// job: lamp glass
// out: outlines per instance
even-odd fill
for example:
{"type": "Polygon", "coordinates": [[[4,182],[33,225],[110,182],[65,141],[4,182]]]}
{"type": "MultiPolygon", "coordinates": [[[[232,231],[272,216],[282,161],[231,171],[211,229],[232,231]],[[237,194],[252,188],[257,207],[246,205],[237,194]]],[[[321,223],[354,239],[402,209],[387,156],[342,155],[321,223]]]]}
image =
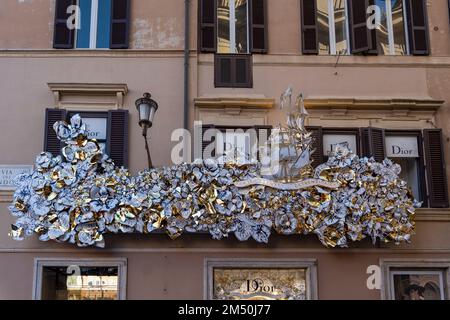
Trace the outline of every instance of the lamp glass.
{"type": "Polygon", "coordinates": [[[151,112],[150,110],[152,109],[149,104],[140,104],[139,107],[139,120],[142,121],[149,121],[150,116],[151,112]]]}

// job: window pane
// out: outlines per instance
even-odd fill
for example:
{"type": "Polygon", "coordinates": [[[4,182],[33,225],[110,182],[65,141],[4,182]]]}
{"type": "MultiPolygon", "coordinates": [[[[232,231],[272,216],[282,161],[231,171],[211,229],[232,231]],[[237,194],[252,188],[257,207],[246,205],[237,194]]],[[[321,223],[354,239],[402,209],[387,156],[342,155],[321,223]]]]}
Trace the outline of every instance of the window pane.
{"type": "Polygon", "coordinates": [[[388,55],[390,54],[389,47],[389,41],[388,28],[387,19],[386,4],[386,0],[376,0],[375,3],[380,9],[381,11],[381,19],[380,24],[377,28],[377,31],[378,51],[380,55],[388,55]]]}
{"type": "Polygon", "coordinates": [[[218,11],[217,15],[218,21],[218,53],[230,53],[230,12],[229,1],[224,0],[220,0],[218,3],[218,11]]]}
{"type": "Polygon", "coordinates": [[[218,3],[218,53],[248,53],[248,19],[247,0],[220,0],[218,3]]]}
{"type": "Polygon", "coordinates": [[[247,53],[248,51],[247,36],[248,32],[247,11],[247,0],[235,0],[235,4],[236,6],[235,10],[236,24],[235,31],[236,29],[236,53],[247,53]]]}
{"type": "Polygon", "coordinates": [[[329,26],[328,2],[328,0],[317,0],[317,8],[318,36],[319,50],[319,54],[323,54],[328,55],[330,52],[329,26]]]}
{"type": "Polygon", "coordinates": [[[118,267],[80,267],[80,275],[74,275],[73,272],[68,272],[67,266],[62,267],[43,267],[42,288],[41,295],[43,300],[118,300],[118,267]]]}
{"type": "Polygon", "coordinates": [[[306,269],[242,269],[228,268],[230,269],[215,268],[213,272],[213,298],[221,300],[307,300],[306,269]]]}
{"type": "Polygon", "coordinates": [[[345,6],[346,1],[341,0],[339,1],[334,1],[334,10],[335,22],[336,44],[336,52],[339,54],[344,54],[348,53],[347,50],[348,46],[347,42],[346,17],[346,10],[345,6]]]}
{"type": "Polygon", "coordinates": [[[392,18],[393,22],[394,42],[395,55],[403,55],[407,54],[406,45],[405,33],[404,22],[404,15],[403,0],[392,0],[392,18]]]}

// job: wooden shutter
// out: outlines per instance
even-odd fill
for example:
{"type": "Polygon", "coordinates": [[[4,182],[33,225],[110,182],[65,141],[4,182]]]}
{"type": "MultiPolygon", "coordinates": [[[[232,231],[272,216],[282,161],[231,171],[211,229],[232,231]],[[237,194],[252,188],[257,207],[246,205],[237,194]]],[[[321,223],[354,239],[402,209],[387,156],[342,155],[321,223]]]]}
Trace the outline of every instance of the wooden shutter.
{"type": "Polygon", "coordinates": [[[253,83],[252,74],[252,56],[249,54],[215,54],[215,87],[228,87],[247,88],[251,88],[253,83]]]}
{"type": "Polygon", "coordinates": [[[202,52],[216,52],[217,40],[216,20],[217,14],[217,0],[199,0],[199,33],[198,37],[199,41],[199,50],[202,52]]]}
{"type": "MultiPolygon", "coordinates": [[[[377,33],[377,30],[376,28],[372,30],[370,30],[370,37],[371,35],[369,50],[368,48],[367,54],[370,55],[378,55],[377,33]]],[[[375,0],[369,0],[369,5],[376,5],[375,0]]]]}
{"type": "Polygon", "coordinates": [[[67,27],[67,20],[72,15],[67,13],[67,8],[72,5],[76,5],[76,0],[56,0],[55,11],[54,31],[53,48],[58,49],[72,49],[74,46],[75,29],[72,30],[67,27]]]}
{"type": "Polygon", "coordinates": [[[372,47],[372,32],[367,27],[367,14],[366,12],[369,5],[369,0],[347,0],[349,19],[350,38],[351,46],[351,53],[367,53],[372,47]]]}
{"type": "Polygon", "coordinates": [[[130,14],[130,0],[112,0],[111,5],[111,23],[110,46],[111,49],[127,49],[129,46],[129,36],[130,14]]]}
{"type": "Polygon", "coordinates": [[[249,9],[250,17],[250,43],[251,41],[250,51],[253,53],[267,53],[267,15],[266,0],[252,0],[248,2],[250,7],[249,9]]]}
{"type": "Polygon", "coordinates": [[[318,54],[318,36],[317,15],[317,11],[316,0],[301,0],[300,4],[301,10],[301,22],[302,44],[302,54],[318,54]]]}
{"type": "MultiPolygon", "coordinates": [[[[215,137],[210,138],[212,139],[208,139],[205,137],[205,133],[210,129],[214,129],[216,127],[213,125],[203,125],[202,128],[202,149],[201,158],[204,158],[204,154],[205,150],[211,143],[215,141],[215,137]]],[[[212,155],[213,156],[215,156],[215,148],[212,155]]]]}
{"type": "Polygon", "coordinates": [[[311,149],[315,150],[313,154],[311,155],[312,165],[314,167],[316,167],[324,162],[323,149],[323,132],[322,127],[314,126],[310,126],[312,127],[307,127],[307,130],[312,133],[313,142],[312,147],[311,149]]]}
{"type": "Polygon", "coordinates": [[[426,0],[410,0],[406,2],[406,8],[407,16],[410,53],[414,55],[429,55],[430,52],[429,47],[429,36],[427,16],[426,0]]]}
{"type": "Polygon", "coordinates": [[[428,186],[429,204],[433,208],[441,208],[449,206],[449,202],[447,180],[444,156],[444,148],[442,135],[442,131],[439,129],[430,129],[428,130],[424,130],[424,144],[426,160],[427,182],[428,186]]]}
{"type": "Polygon", "coordinates": [[[60,109],[47,108],[45,115],[45,122],[44,145],[44,151],[52,153],[53,156],[57,156],[61,154],[61,149],[62,143],[58,138],[53,128],[54,123],[60,121],[66,121],[66,110],[60,109]]]}
{"type": "Polygon", "coordinates": [[[361,128],[361,152],[362,156],[369,157],[373,157],[378,162],[382,162],[386,158],[385,141],[385,136],[384,129],[374,128],[361,128]]]}
{"type": "MultiPolygon", "coordinates": [[[[254,126],[255,131],[256,130],[258,147],[259,148],[260,143],[262,143],[264,145],[268,142],[269,138],[270,138],[273,127],[269,125],[261,125],[257,126],[254,126]],[[266,136],[268,140],[264,141],[260,141],[260,138],[266,136]]],[[[260,149],[258,149],[258,152],[257,156],[259,161],[261,160],[262,156],[260,152],[259,153],[260,149]]]]}
{"type": "Polygon", "coordinates": [[[108,114],[108,123],[107,134],[108,138],[107,145],[107,149],[110,157],[114,162],[116,166],[123,167],[128,167],[128,121],[129,115],[128,110],[110,110],[108,114]]]}

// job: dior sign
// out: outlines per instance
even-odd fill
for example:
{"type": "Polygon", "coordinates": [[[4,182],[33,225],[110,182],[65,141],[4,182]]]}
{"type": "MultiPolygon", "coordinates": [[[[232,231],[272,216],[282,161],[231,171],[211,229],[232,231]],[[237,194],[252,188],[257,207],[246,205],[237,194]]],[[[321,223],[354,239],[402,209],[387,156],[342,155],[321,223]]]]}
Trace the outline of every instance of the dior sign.
{"type": "Polygon", "coordinates": [[[419,158],[419,153],[418,142],[417,137],[413,136],[386,136],[386,149],[387,157],[394,158],[419,158]]]}
{"type": "Polygon", "coordinates": [[[14,190],[15,188],[14,179],[15,181],[16,176],[26,173],[29,174],[31,173],[33,169],[33,165],[0,165],[0,190],[14,190]]]}

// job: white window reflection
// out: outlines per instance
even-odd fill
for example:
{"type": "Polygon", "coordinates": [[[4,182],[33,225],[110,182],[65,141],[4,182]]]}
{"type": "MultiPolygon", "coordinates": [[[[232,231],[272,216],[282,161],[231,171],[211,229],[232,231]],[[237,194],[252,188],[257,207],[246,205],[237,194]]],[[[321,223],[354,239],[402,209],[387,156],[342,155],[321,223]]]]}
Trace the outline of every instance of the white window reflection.
{"type": "Polygon", "coordinates": [[[408,54],[407,37],[405,23],[406,25],[405,10],[405,0],[375,0],[375,4],[380,8],[381,16],[380,24],[378,25],[377,30],[378,52],[383,55],[404,55],[408,54]]]}
{"type": "Polygon", "coordinates": [[[248,5],[247,0],[219,0],[217,8],[218,26],[218,53],[249,53],[248,45],[249,41],[248,40],[249,35],[248,26],[248,5]]]}
{"type": "Polygon", "coordinates": [[[348,27],[348,17],[346,1],[344,0],[317,0],[317,17],[318,31],[319,53],[324,55],[331,54],[349,54],[348,27]]]}

